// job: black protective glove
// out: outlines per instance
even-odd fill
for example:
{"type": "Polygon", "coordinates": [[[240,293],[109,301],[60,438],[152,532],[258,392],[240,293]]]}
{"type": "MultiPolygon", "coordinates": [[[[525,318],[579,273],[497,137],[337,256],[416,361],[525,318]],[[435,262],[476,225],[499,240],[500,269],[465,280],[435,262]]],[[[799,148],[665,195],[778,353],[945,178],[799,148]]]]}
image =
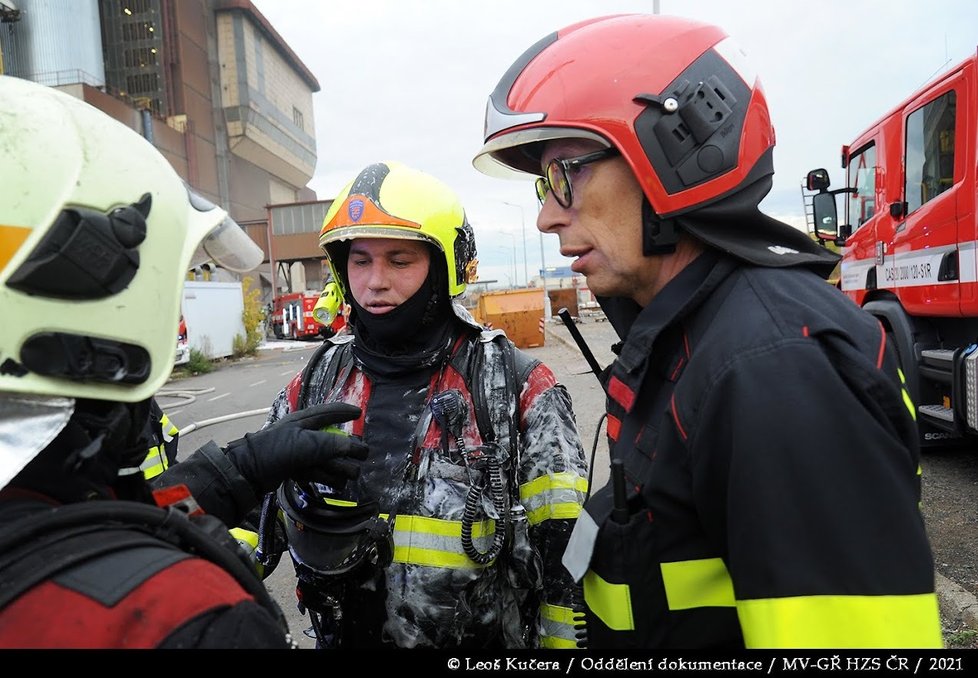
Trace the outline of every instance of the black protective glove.
{"type": "Polygon", "coordinates": [[[228,444],[225,449],[226,456],[252,487],[257,497],[272,491],[287,479],[324,482],[328,484],[338,484],[337,479],[355,479],[359,473],[359,464],[353,460],[365,460],[368,454],[368,446],[357,439],[342,433],[326,433],[321,428],[359,418],[361,408],[345,403],[326,403],[292,413],[262,430],[249,434],[228,444]]]}

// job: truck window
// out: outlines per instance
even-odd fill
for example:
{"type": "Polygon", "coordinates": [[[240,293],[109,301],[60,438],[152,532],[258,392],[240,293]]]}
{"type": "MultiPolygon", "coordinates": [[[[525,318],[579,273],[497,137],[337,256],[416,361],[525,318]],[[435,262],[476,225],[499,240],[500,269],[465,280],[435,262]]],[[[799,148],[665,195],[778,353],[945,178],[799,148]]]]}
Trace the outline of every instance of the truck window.
{"type": "Polygon", "coordinates": [[[953,185],[956,97],[953,89],[915,111],[907,119],[905,154],[905,198],[908,204],[907,214],[911,213],[949,188],[953,185]]]}
{"type": "Polygon", "coordinates": [[[849,156],[847,186],[857,190],[852,193],[848,193],[847,208],[849,223],[858,228],[871,218],[875,212],[876,174],[876,146],[872,144],[849,156]]]}

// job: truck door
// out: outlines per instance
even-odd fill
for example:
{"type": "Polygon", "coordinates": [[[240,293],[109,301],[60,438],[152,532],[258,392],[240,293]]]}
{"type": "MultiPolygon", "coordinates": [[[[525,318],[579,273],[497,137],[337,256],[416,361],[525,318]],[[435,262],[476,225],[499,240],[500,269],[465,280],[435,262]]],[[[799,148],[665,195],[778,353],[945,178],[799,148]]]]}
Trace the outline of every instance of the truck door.
{"type": "MultiPolygon", "coordinates": [[[[871,137],[869,141],[864,142],[857,150],[849,154],[847,169],[847,186],[855,191],[846,194],[846,219],[853,229],[851,236],[847,239],[845,256],[842,265],[841,287],[861,305],[867,293],[878,288],[878,270],[883,266],[883,250],[877,236],[877,227],[880,219],[879,208],[882,188],[877,159],[878,151],[876,139],[871,137]]],[[[885,286],[880,278],[879,286],[885,286]]]]}
{"type": "Polygon", "coordinates": [[[962,79],[960,71],[928,91],[905,108],[904,116],[902,201],[904,206],[902,219],[897,219],[894,226],[892,274],[902,303],[911,314],[958,316],[961,312],[961,281],[976,281],[975,232],[958,234],[957,200],[964,168],[964,153],[955,153],[957,131],[964,111],[958,112],[959,87],[962,79]]]}

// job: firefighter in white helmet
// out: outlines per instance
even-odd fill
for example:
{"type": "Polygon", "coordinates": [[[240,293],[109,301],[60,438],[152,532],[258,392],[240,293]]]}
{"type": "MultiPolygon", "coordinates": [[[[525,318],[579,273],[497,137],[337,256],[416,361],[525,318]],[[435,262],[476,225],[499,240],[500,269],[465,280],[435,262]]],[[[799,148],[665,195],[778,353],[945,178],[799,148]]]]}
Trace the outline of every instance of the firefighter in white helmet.
{"type": "Polygon", "coordinates": [[[225,212],[190,191],[161,154],[140,135],[87,104],[64,93],[17,78],[0,76],[0,304],[6,320],[0,325],[0,582],[0,647],[289,647],[282,613],[238,553],[238,547],[218,518],[233,526],[256,504],[258,497],[287,477],[356,475],[354,457],[365,457],[367,448],[355,440],[317,430],[359,415],[353,406],[326,406],[228,444],[223,450],[212,442],[157,479],[155,494],[139,468],[147,453],[146,427],[151,397],[170,375],[185,271],[209,259],[232,271],[246,271],[261,262],[261,252],[225,212]]]}

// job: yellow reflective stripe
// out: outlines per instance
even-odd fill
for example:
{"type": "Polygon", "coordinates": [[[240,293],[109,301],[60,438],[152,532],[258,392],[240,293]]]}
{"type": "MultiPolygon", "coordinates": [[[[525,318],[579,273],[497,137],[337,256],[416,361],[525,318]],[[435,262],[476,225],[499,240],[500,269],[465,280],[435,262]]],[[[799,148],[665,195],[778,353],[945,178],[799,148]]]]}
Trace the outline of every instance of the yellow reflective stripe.
{"type": "Polygon", "coordinates": [[[921,648],[943,649],[943,642],[937,596],[932,593],[901,596],[808,596],[738,601],[737,608],[746,646],[752,648],[921,648]]]}
{"type": "Polygon", "coordinates": [[[179,433],[179,429],[171,422],[165,413],[164,413],[160,420],[160,422],[164,436],[168,442],[179,433]]]}
{"type": "Polygon", "coordinates": [[[558,504],[547,504],[542,506],[527,513],[527,520],[530,525],[536,525],[548,519],[575,519],[579,516],[582,509],[581,504],[569,502],[558,504]]]}
{"type": "Polygon", "coordinates": [[[571,608],[543,603],[540,606],[540,613],[543,618],[558,623],[572,625],[574,624],[574,610],[571,608]]]}
{"type": "Polygon", "coordinates": [[[328,505],[332,505],[349,507],[353,507],[359,505],[354,501],[344,500],[332,498],[324,497],[324,502],[328,505]]]}
{"type": "Polygon", "coordinates": [[[540,608],[540,620],[542,629],[540,637],[541,645],[546,648],[577,648],[574,627],[575,620],[573,609],[565,607],[541,603],[540,608]]]}
{"type": "Polygon", "coordinates": [[[735,603],[733,585],[724,562],[718,558],[665,563],[659,563],[668,604],[670,610],[689,609],[703,607],[733,607],[735,603]]]}
{"type": "Polygon", "coordinates": [[[897,370],[900,381],[904,388],[901,388],[901,392],[904,403],[910,413],[912,418],[916,421],[916,409],[908,392],[905,387],[906,383],[905,376],[901,369],[898,366],[897,370]]]}
{"type": "MultiPolygon", "coordinates": [[[[396,515],[394,531],[411,532],[442,536],[461,536],[462,521],[453,521],[421,516],[405,515],[396,515]]],[[[473,524],[472,533],[473,538],[483,536],[495,534],[495,525],[493,521],[485,520],[473,524]]]]}
{"type": "Polygon", "coordinates": [[[910,397],[909,394],[905,388],[901,388],[901,392],[904,403],[911,415],[914,421],[916,421],[916,410],[910,397]]]}
{"type": "MultiPolygon", "coordinates": [[[[448,536],[406,531],[394,531],[393,539],[395,546],[410,546],[430,550],[456,554],[464,553],[460,536],[448,536]]],[[[494,534],[472,538],[473,545],[480,551],[484,552],[490,547],[494,534]]]]}
{"type": "Polygon", "coordinates": [[[589,609],[609,628],[616,631],[635,630],[634,621],[630,596],[630,590],[628,584],[614,584],[608,582],[589,569],[583,578],[584,598],[589,609]]]}
{"type": "Polygon", "coordinates": [[[548,519],[576,519],[580,513],[583,496],[587,489],[587,479],[570,472],[564,472],[544,475],[520,486],[520,499],[527,512],[527,517],[530,525],[536,525],[548,519]]]}
{"type": "MultiPolygon", "coordinates": [[[[395,546],[393,559],[395,562],[433,567],[453,569],[477,569],[487,567],[478,564],[468,558],[465,554],[425,548],[410,544],[395,546]]],[[[495,559],[488,564],[495,564],[495,559]]]]}
{"type": "Polygon", "coordinates": [[[139,467],[143,474],[145,479],[151,479],[159,475],[168,468],[168,462],[164,451],[161,446],[156,446],[149,449],[146,457],[139,467]]]}
{"type": "Polygon", "coordinates": [[[584,493],[587,489],[587,479],[570,472],[563,472],[544,475],[520,486],[520,499],[524,502],[533,496],[550,490],[561,489],[569,489],[584,493]]]}
{"type": "Polygon", "coordinates": [[[259,536],[257,532],[247,530],[243,528],[236,527],[229,530],[230,534],[239,542],[243,542],[253,549],[257,548],[259,540],[259,536]]]}
{"type": "MultiPolygon", "coordinates": [[[[486,567],[473,562],[464,552],[461,541],[462,521],[451,521],[428,517],[405,515],[398,515],[395,520],[393,538],[395,543],[394,560],[398,562],[425,566],[458,569],[473,569],[486,567]]],[[[474,524],[472,529],[473,545],[483,553],[487,550],[495,533],[495,524],[491,521],[481,521],[474,524]]]]}

